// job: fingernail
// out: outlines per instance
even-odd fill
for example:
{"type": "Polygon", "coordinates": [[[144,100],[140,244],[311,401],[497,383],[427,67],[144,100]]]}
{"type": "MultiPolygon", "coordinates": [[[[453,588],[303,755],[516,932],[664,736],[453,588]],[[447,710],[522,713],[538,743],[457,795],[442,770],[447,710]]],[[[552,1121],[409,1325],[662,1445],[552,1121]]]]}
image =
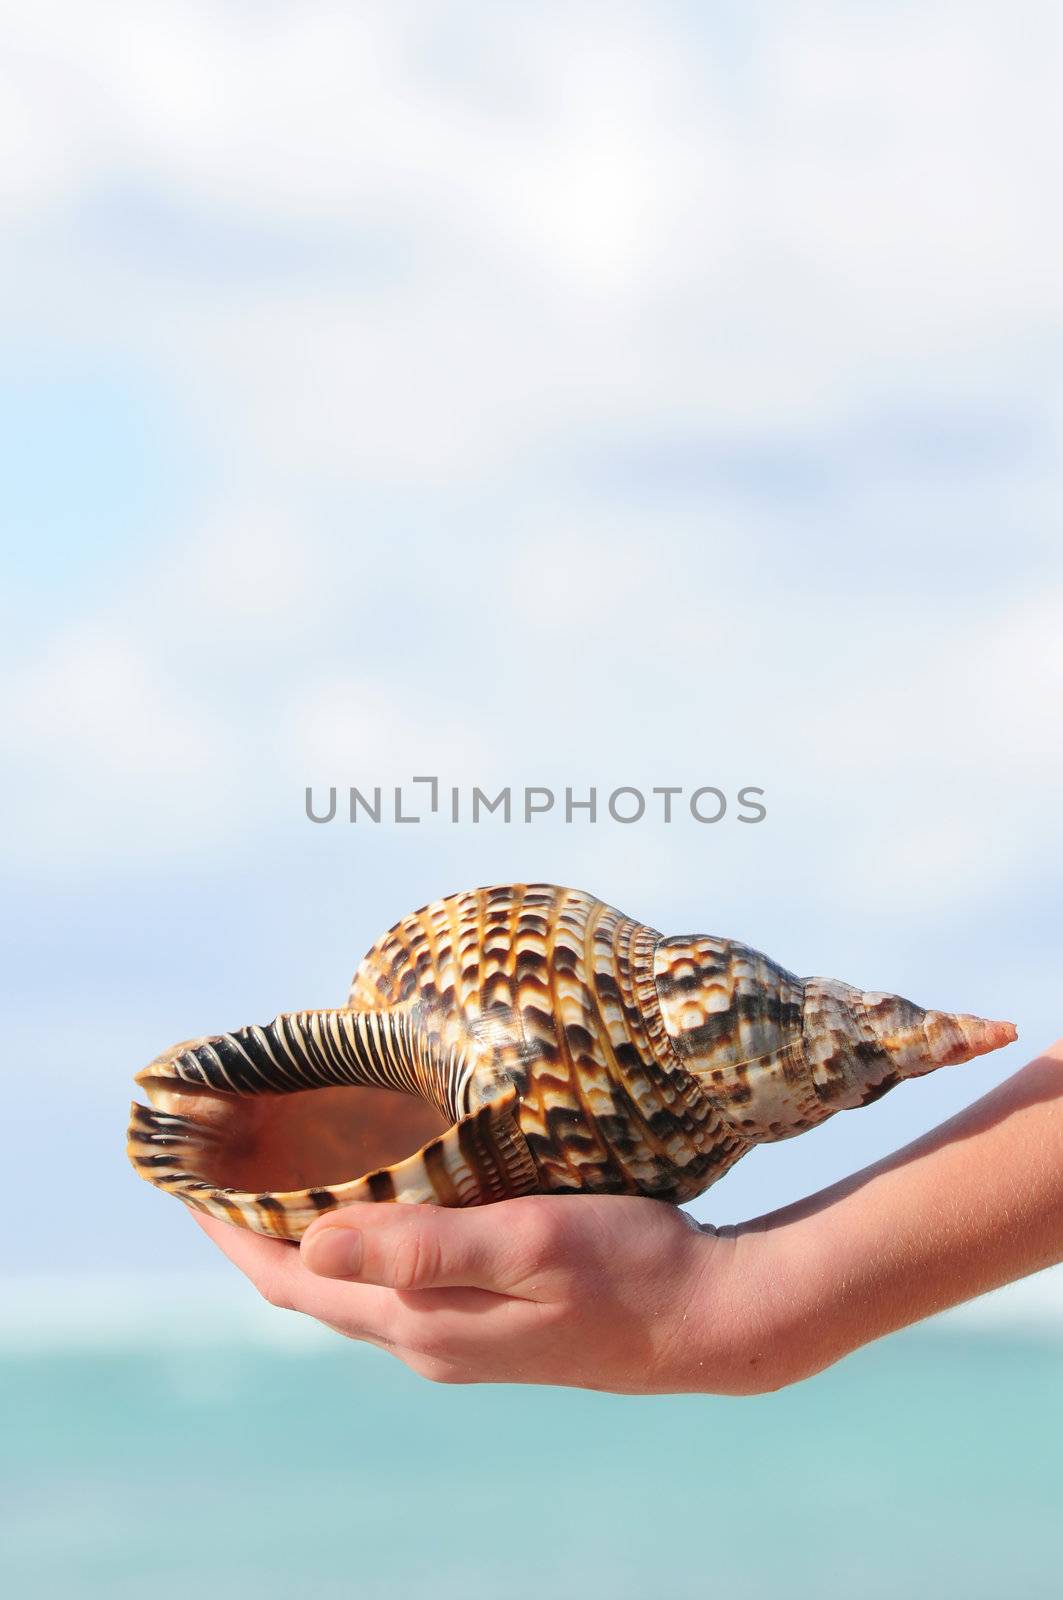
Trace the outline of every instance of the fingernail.
{"type": "Polygon", "coordinates": [[[309,1269],[319,1275],[336,1278],[357,1277],[361,1267],[363,1255],[363,1244],[360,1231],[345,1227],[332,1226],[323,1230],[307,1241],[306,1250],[309,1269]]]}

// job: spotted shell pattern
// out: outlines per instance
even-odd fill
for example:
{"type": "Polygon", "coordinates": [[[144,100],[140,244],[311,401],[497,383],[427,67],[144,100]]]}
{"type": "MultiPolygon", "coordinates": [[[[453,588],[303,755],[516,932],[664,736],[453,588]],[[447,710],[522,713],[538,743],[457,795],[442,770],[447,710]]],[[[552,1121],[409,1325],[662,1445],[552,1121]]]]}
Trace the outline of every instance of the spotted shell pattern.
{"type": "Polygon", "coordinates": [[[926,1011],[892,995],[866,994],[830,979],[800,979],[741,942],[709,936],[666,938],[583,891],[534,884],[483,888],[437,901],[402,919],[372,947],[357,970],[345,1008],[282,1014],[271,1024],[174,1046],[138,1075],[151,1106],[133,1105],[128,1154],[141,1175],[202,1211],[272,1235],[296,1239],[318,1213],[360,1199],[467,1206],[534,1192],[636,1194],[682,1203],[701,1193],[756,1143],[792,1136],[846,1106],[865,1104],[901,1080],[994,1048],[1015,1036],[1009,1024],[926,1011]],[[228,1118],[239,1123],[241,1101],[336,1086],[398,1090],[436,1108],[448,1126],[405,1159],[304,1189],[249,1191],[223,1184],[228,1118]],[[219,1109],[219,1121],[201,1119],[202,1106],[219,1109]]]}

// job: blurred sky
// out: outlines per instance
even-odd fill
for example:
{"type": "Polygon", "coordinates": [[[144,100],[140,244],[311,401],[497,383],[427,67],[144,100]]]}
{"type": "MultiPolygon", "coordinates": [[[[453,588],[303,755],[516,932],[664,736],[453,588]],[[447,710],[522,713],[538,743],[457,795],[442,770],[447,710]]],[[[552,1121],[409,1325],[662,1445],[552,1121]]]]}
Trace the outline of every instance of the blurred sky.
{"type": "Polygon", "coordinates": [[[131,1073],[173,1040],[340,1000],[362,951],[401,914],[440,894],[490,881],[542,878],[587,888],[662,929],[739,936],[792,967],[1018,1022],[1022,1041],[997,1057],[935,1076],[794,1142],[754,1153],[696,1208],[718,1222],[755,1214],[849,1172],[960,1108],[1062,1031],[1063,743],[1061,12],[1053,4],[412,4],[0,4],[0,517],[11,555],[1,608],[5,931],[5,1266],[27,1272],[221,1271],[179,1207],[133,1179],[122,1152],[131,1073]],[[760,784],[770,813],[761,826],[693,824],[313,826],[303,816],[304,785],[368,785],[430,772],[459,785],[760,784]]]}

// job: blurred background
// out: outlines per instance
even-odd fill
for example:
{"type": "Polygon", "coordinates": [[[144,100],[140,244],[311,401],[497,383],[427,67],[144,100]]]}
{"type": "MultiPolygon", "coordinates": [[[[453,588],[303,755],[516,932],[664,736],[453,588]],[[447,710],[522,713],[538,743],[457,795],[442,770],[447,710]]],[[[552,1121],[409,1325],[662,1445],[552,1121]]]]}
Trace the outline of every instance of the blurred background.
{"type": "Polygon", "coordinates": [[[1020,1043],[748,1158],[694,1209],[716,1223],[756,1215],[854,1171],[963,1107],[1061,1033],[1063,227],[1063,18],[1043,3],[544,4],[102,3],[0,3],[0,517],[10,554],[2,599],[5,1180],[0,1382],[7,1405],[3,1540],[19,1595],[246,1594],[605,1595],[863,1596],[1057,1594],[1063,1284],[1052,1272],[868,1350],[795,1391],[754,1401],[630,1400],[556,1392],[433,1390],[387,1361],[261,1306],[175,1203],[136,1181],[122,1155],[132,1073],[173,1040],[341,1000],[361,954],[398,916],[438,895],[490,881],[545,879],[586,888],[661,929],[741,937],[790,967],[1018,1023],[1020,1043]],[[429,774],[462,788],[666,785],[764,788],[765,822],[613,821],[346,823],[342,792],[429,774]],[[335,823],[306,821],[305,786],[342,793],[335,823]]]}

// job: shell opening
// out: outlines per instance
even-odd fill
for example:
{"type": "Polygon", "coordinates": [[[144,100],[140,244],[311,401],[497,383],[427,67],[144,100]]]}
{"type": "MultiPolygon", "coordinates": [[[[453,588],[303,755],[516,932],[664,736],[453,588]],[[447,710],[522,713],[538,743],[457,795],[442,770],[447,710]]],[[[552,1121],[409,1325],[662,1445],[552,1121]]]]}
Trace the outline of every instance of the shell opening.
{"type": "MultiPolygon", "coordinates": [[[[327,1086],[292,1092],[234,1095],[147,1073],[138,1079],[155,1111],[183,1119],[173,1135],[175,1163],[187,1177],[221,1188],[267,1194],[342,1184],[403,1159],[446,1130],[450,1124],[434,1106],[396,1090],[362,1086],[327,1086]]],[[[162,1156],[168,1148],[156,1135],[155,1146],[162,1156]]]]}

